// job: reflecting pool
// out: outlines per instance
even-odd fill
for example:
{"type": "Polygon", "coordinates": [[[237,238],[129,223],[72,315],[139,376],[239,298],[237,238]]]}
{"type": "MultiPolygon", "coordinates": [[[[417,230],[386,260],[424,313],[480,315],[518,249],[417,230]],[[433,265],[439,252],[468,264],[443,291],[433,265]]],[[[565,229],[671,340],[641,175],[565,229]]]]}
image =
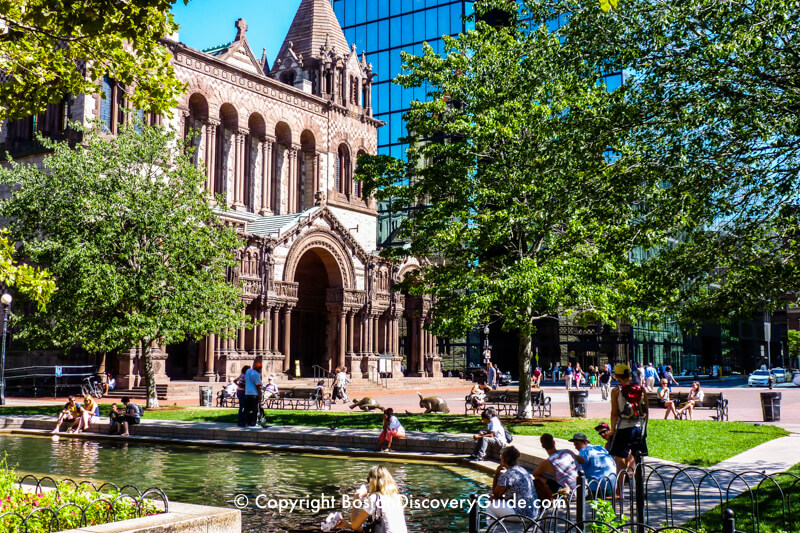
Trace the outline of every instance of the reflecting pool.
{"type": "Polygon", "coordinates": [[[322,521],[329,512],[340,510],[344,495],[351,495],[365,482],[369,467],[382,463],[391,471],[401,491],[416,508],[408,508],[405,515],[411,532],[430,532],[467,531],[467,507],[449,505],[439,509],[421,508],[435,499],[466,498],[473,492],[484,492],[489,478],[467,469],[442,465],[293,454],[231,450],[185,446],[139,444],[117,441],[87,441],[62,437],[58,442],[45,437],[25,437],[0,435],[0,454],[7,453],[9,461],[20,473],[47,474],[58,476],[135,485],[141,490],[154,486],[162,488],[171,500],[224,507],[233,506],[236,495],[245,494],[250,503],[243,511],[243,531],[285,532],[300,531],[318,531],[322,521]],[[282,500],[286,506],[295,501],[295,510],[260,509],[256,506],[278,505],[282,500]],[[314,509],[324,502],[333,509],[314,509]]]}

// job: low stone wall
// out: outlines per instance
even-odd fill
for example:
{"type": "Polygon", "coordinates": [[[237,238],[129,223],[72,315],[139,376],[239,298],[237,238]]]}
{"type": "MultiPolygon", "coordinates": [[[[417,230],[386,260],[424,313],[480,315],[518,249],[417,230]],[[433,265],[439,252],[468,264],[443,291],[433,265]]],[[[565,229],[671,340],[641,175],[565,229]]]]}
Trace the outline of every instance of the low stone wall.
{"type": "Polygon", "coordinates": [[[172,502],[170,502],[168,513],[89,527],[61,531],[61,533],[226,533],[241,533],[242,529],[241,520],[241,514],[240,510],[172,502]]]}
{"type": "MultiPolygon", "coordinates": [[[[337,455],[364,455],[365,451],[373,451],[378,445],[379,430],[342,428],[333,429],[302,426],[272,426],[265,428],[242,428],[228,424],[143,419],[141,424],[134,426],[131,430],[134,440],[183,443],[190,442],[212,447],[237,448],[248,449],[255,448],[294,452],[308,452],[337,455]]],[[[393,450],[414,459],[430,459],[455,463],[462,462],[464,457],[470,455],[475,447],[472,435],[407,431],[406,438],[395,440],[392,446],[393,450]]],[[[0,430],[52,430],[56,417],[33,415],[24,416],[0,417],[0,430]]],[[[518,464],[529,469],[535,469],[544,459],[543,450],[517,445],[516,438],[514,443],[521,452],[518,464]]],[[[86,438],[99,439],[105,438],[116,439],[121,438],[89,431],[86,438]]],[[[498,451],[492,448],[487,457],[499,460],[498,451]]],[[[101,429],[107,428],[105,422],[101,429]]]]}

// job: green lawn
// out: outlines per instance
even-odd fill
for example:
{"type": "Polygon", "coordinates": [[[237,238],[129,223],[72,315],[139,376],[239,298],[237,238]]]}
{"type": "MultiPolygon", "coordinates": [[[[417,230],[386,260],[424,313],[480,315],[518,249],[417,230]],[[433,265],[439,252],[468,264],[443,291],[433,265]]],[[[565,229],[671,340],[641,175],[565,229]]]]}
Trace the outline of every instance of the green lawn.
{"type": "MultiPolygon", "coordinates": [[[[651,456],[702,467],[708,467],[767,441],[787,435],[785,430],[772,426],[758,426],[746,423],[732,422],[659,420],[651,420],[648,427],[648,444],[651,456]],[[709,446],[697,445],[704,442],[714,444],[709,446]]],[[[267,410],[268,421],[273,425],[294,425],[328,427],[333,424],[343,428],[381,428],[381,413],[301,411],[267,410]]],[[[539,435],[548,432],[557,437],[568,439],[576,432],[584,432],[595,445],[604,443],[593,429],[602,419],[546,419],[519,423],[514,420],[507,420],[511,433],[522,435],[539,435]]],[[[484,427],[475,415],[397,414],[407,430],[435,432],[473,433],[484,427]]],[[[183,407],[167,407],[147,410],[144,418],[206,422],[236,423],[236,409],[183,407]]],[[[0,415],[31,414],[55,415],[60,407],[38,406],[0,408],[0,415]]],[[[104,415],[109,412],[110,404],[101,404],[101,411],[104,415]]]]}
{"type": "MultiPolygon", "coordinates": [[[[775,478],[780,486],[780,490],[773,484],[768,482],[763,484],[757,494],[753,492],[753,499],[746,493],[735,498],[722,508],[718,507],[702,515],[702,527],[709,531],[721,531],[722,523],[721,517],[723,508],[731,508],[734,512],[737,531],[759,531],[759,533],[780,533],[800,531],[800,516],[797,512],[797,502],[800,495],[800,481],[788,475],[775,478]],[[784,519],[783,504],[791,503],[791,513],[788,508],[784,519]],[[756,510],[759,518],[757,528],[753,517],[756,510]],[[757,506],[754,510],[754,499],[757,506]]],[[[789,473],[800,477],[800,462],[789,469],[789,473]]]]}

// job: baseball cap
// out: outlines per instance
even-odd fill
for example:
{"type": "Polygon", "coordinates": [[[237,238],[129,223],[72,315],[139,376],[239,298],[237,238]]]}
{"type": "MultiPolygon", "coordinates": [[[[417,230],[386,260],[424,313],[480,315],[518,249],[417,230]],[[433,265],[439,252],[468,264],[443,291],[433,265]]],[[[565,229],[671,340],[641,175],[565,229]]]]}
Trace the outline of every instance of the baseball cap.
{"type": "Polygon", "coordinates": [[[610,427],[607,423],[603,422],[603,423],[598,424],[594,429],[599,432],[605,430],[609,430],[610,432],[610,427]]]}
{"type": "Polygon", "coordinates": [[[630,374],[630,367],[624,363],[620,363],[614,366],[614,374],[617,375],[623,375],[627,373],[630,374]]]}
{"type": "Polygon", "coordinates": [[[589,440],[587,436],[583,433],[581,432],[577,432],[579,433],[575,433],[571,439],[567,439],[571,442],[580,441],[587,441],[589,440]]]}

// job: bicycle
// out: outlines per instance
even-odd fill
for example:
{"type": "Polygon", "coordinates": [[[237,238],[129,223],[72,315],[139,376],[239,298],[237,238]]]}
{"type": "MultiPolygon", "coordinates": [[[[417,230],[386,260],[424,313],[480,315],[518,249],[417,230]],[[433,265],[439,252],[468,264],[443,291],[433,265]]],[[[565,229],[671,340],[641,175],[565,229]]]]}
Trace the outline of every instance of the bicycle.
{"type": "Polygon", "coordinates": [[[97,399],[101,399],[103,395],[103,389],[99,381],[93,376],[88,376],[83,379],[81,386],[81,391],[84,396],[92,396],[97,399]]]}

